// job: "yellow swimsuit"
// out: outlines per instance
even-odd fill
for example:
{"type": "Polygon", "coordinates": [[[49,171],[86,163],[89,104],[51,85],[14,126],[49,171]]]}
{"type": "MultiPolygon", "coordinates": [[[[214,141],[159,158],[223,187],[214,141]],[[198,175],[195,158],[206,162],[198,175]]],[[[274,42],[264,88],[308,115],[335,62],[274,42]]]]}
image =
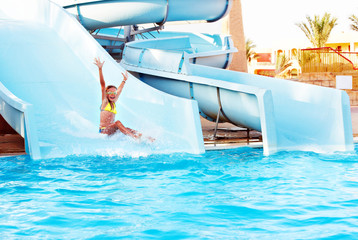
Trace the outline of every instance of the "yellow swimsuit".
{"type": "MultiPolygon", "coordinates": [[[[109,102],[104,109],[100,111],[107,111],[115,114],[117,113],[116,108],[115,102],[113,105],[114,105],[113,109],[112,110],[111,105],[109,102]]],[[[101,133],[107,128],[105,127],[100,127],[99,129],[99,133],[101,133]]]]}
{"type": "Polygon", "coordinates": [[[114,107],[112,110],[111,105],[108,101],[108,103],[104,109],[101,111],[106,111],[111,112],[115,114],[117,113],[116,108],[115,102],[114,105],[113,103],[114,107]]]}

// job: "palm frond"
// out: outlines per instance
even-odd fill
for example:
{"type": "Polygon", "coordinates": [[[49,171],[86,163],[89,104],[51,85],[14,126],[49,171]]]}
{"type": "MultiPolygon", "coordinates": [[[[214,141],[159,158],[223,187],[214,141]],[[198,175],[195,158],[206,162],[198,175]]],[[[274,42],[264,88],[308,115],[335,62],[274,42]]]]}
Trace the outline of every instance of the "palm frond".
{"type": "Polygon", "coordinates": [[[246,57],[248,62],[251,62],[252,59],[257,58],[257,53],[253,50],[256,46],[251,39],[247,39],[245,43],[246,47],[246,57]]]}
{"type": "Polygon", "coordinates": [[[354,15],[353,15],[350,17],[348,18],[352,21],[351,28],[352,30],[357,31],[358,31],[358,17],[354,15]]]}
{"type": "Polygon", "coordinates": [[[324,45],[327,41],[333,28],[337,25],[337,18],[333,17],[329,13],[325,13],[321,18],[319,15],[315,15],[313,19],[310,16],[306,16],[306,19],[307,23],[303,22],[296,24],[305,34],[308,39],[313,45],[315,47],[323,47],[324,45]]]}

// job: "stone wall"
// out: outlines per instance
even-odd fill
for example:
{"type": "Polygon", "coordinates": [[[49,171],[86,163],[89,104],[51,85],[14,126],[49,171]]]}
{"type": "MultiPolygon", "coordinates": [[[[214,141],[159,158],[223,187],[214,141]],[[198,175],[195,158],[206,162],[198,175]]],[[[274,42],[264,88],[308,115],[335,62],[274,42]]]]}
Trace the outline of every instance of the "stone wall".
{"type": "Polygon", "coordinates": [[[335,78],[336,76],[332,73],[328,73],[325,72],[321,73],[302,73],[299,78],[298,80],[301,82],[315,85],[334,88],[336,87],[336,82],[335,78]]]}
{"type": "Polygon", "coordinates": [[[345,90],[347,93],[350,99],[350,102],[351,106],[358,106],[358,91],[356,90],[345,90]]]}
{"type": "Polygon", "coordinates": [[[336,75],[349,75],[353,76],[353,89],[351,90],[345,90],[350,98],[350,102],[351,106],[358,106],[358,73],[354,72],[346,73],[341,73],[323,72],[319,73],[315,72],[317,73],[302,73],[299,77],[298,81],[301,82],[320,86],[334,88],[336,87],[336,75]]]}

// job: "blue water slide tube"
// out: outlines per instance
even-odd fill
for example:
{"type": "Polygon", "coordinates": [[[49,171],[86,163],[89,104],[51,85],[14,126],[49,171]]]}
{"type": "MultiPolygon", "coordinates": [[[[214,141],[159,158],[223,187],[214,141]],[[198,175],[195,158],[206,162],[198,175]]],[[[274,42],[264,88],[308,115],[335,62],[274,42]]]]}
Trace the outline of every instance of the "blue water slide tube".
{"type": "MultiPolygon", "coordinates": [[[[172,38],[187,36],[190,40],[186,46],[178,45],[177,50],[182,50],[188,53],[191,53],[190,63],[198,64],[220,68],[227,68],[232,61],[233,53],[237,52],[237,50],[234,46],[234,44],[230,35],[197,33],[187,32],[159,31],[153,31],[137,34],[134,41],[150,39],[172,38]]],[[[125,37],[123,28],[108,28],[104,29],[99,29],[92,33],[92,36],[115,58],[120,58],[124,45],[123,40],[125,37]]],[[[173,45],[171,49],[175,49],[173,45]]],[[[173,42],[173,39],[170,41],[173,42]]]]}
{"type": "MultiPolygon", "coordinates": [[[[160,39],[132,42],[127,44],[124,50],[124,56],[121,64],[130,71],[138,73],[143,81],[156,88],[174,95],[191,99],[195,99],[198,103],[201,115],[213,121],[219,112],[219,117],[222,122],[230,122],[236,125],[251,128],[262,132],[265,153],[269,154],[279,150],[345,151],[353,151],[353,140],[349,99],[344,91],[290,81],[231,71],[192,63],[193,58],[210,56],[213,61],[216,52],[196,53],[187,50],[191,46],[189,37],[176,38],[160,39]],[[179,50],[181,45],[184,50],[179,50]]],[[[216,54],[220,56],[224,50],[217,50],[216,54]]]]}
{"type": "Polygon", "coordinates": [[[75,15],[86,29],[93,29],[137,24],[152,23],[162,24],[168,21],[181,21],[198,20],[215,21],[223,17],[229,12],[232,5],[232,0],[145,0],[138,1],[134,0],[52,0],[59,4],[72,14],[75,15]]]}
{"type": "Polygon", "coordinates": [[[25,138],[27,153],[34,159],[43,158],[62,157],[72,155],[133,155],[138,156],[154,153],[182,152],[201,153],[205,151],[196,101],[177,97],[158,91],[130,75],[117,104],[117,117],[124,125],[141,132],[146,136],[152,136],[157,140],[153,143],[138,142],[120,134],[110,137],[98,133],[99,119],[99,108],[101,101],[101,94],[97,67],[93,63],[93,59],[98,56],[105,62],[103,72],[107,84],[119,85],[122,80],[122,74],[125,70],[110,56],[75,18],[58,5],[46,0],[0,0],[0,113],[9,124],[25,138]]]}

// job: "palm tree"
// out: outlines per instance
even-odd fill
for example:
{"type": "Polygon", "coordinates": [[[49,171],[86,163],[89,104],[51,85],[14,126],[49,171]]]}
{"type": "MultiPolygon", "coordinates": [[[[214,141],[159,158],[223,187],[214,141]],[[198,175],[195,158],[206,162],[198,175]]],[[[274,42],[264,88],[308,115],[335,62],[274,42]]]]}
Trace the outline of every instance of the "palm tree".
{"type": "Polygon", "coordinates": [[[330,13],[325,13],[321,19],[319,15],[315,15],[313,20],[310,16],[306,16],[306,19],[308,23],[303,22],[295,24],[305,33],[306,36],[313,45],[315,47],[319,48],[324,46],[324,45],[327,41],[332,30],[337,24],[337,18],[333,17],[332,18],[330,13]]]}
{"type": "Polygon", "coordinates": [[[252,40],[248,39],[247,39],[245,43],[246,47],[246,58],[249,63],[250,63],[252,59],[257,58],[257,53],[253,50],[256,46],[253,42],[252,40]]]}
{"type": "Polygon", "coordinates": [[[351,27],[353,30],[358,31],[358,17],[354,15],[353,15],[350,17],[349,18],[352,22],[351,27]]]}
{"type": "Polygon", "coordinates": [[[292,65],[292,61],[290,61],[289,57],[287,57],[285,53],[280,53],[277,55],[276,62],[276,76],[277,76],[286,69],[292,65]]]}

